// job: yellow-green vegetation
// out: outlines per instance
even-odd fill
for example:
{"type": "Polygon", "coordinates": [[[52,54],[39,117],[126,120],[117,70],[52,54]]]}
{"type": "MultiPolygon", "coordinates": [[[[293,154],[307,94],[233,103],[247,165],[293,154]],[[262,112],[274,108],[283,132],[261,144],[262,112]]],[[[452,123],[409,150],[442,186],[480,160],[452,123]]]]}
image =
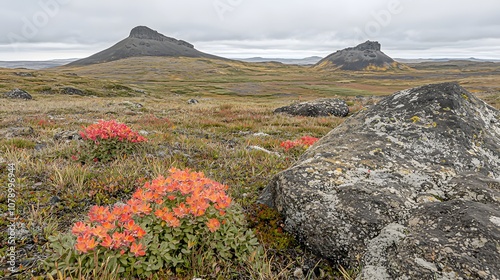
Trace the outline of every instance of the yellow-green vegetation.
{"type": "MultiPolygon", "coordinates": [[[[500,85],[495,66],[481,67],[476,65],[473,72],[481,75],[462,75],[464,70],[427,68],[390,73],[326,71],[317,71],[311,68],[270,63],[249,63],[201,59],[148,57],[129,59],[91,66],[32,71],[0,69],[0,92],[20,87],[33,95],[34,100],[26,101],[0,98],[0,131],[15,127],[33,127],[33,133],[8,139],[0,139],[0,185],[6,185],[9,164],[15,165],[16,193],[15,215],[19,232],[23,232],[18,241],[19,253],[18,260],[24,262],[18,275],[21,279],[42,278],[48,274],[39,265],[49,247],[49,238],[68,231],[76,221],[82,221],[92,205],[111,206],[127,201],[137,189],[160,175],[167,176],[172,167],[202,172],[209,178],[228,186],[228,194],[241,209],[246,223],[254,232],[262,248],[260,255],[247,265],[232,268],[227,261],[212,259],[192,271],[183,269],[162,272],[165,278],[191,279],[195,276],[205,279],[289,279],[297,267],[313,263],[315,267],[303,274],[328,279],[355,278],[356,268],[341,270],[302,249],[294,239],[284,231],[283,221],[276,211],[256,204],[256,200],[273,175],[291,166],[300,154],[284,152],[280,145],[283,141],[298,139],[304,136],[321,137],[344,121],[340,118],[332,117],[312,118],[272,114],[275,108],[296,102],[328,97],[344,98],[353,113],[374,102],[370,97],[387,95],[395,91],[428,83],[455,80],[494,106],[500,107],[500,85]],[[80,131],[102,119],[119,121],[148,139],[130,152],[109,158],[108,162],[80,160],[79,153],[86,152],[81,140],[55,140],[54,135],[62,131],[80,131]],[[61,88],[72,87],[85,92],[83,96],[61,94],[61,88]],[[248,148],[255,145],[274,153],[248,148]],[[198,99],[199,104],[187,104],[190,98],[198,99]],[[17,75],[16,72],[29,72],[33,75],[17,75]]],[[[106,261],[86,270],[82,278],[116,279],[116,265],[106,261]]],[[[5,255],[8,220],[0,219],[0,255],[5,255]]],[[[0,192],[0,211],[7,212],[7,191],[0,192]]],[[[62,269],[50,277],[65,280],[69,273],[62,269]]],[[[0,277],[9,275],[8,270],[1,270],[0,277]]]]}

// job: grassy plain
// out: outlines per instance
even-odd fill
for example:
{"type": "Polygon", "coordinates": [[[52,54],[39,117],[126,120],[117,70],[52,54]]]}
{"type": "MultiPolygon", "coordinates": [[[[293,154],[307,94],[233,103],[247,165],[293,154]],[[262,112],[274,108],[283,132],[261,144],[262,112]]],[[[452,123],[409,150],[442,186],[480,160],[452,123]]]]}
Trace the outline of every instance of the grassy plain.
{"type": "MultiPolygon", "coordinates": [[[[340,72],[318,71],[308,67],[268,63],[248,63],[203,59],[146,57],[129,59],[85,67],[62,67],[46,70],[0,69],[0,93],[21,87],[35,97],[29,101],[0,98],[0,156],[0,184],[6,185],[8,164],[16,165],[16,216],[25,230],[18,255],[24,271],[17,276],[28,279],[42,272],[36,266],[44,257],[48,237],[59,231],[65,231],[76,221],[81,220],[92,204],[107,205],[127,199],[131,192],[143,182],[162,174],[167,175],[170,167],[185,168],[204,172],[208,177],[230,186],[230,194],[245,210],[250,228],[254,228],[267,252],[267,257],[245,274],[249,277],[257,275],[263,279],[293,279],[292,275],[300,268],[309,279],[350,279],[357,268],[344,271],[302,249],[292,237],[283,232],[279,214],[256,204],[256,199],[272,176],[292,165],[303,150],[284,151],[280,146],[281,141],[296,139],[306,135],[321,137],[344,121],[340,117],[308,118],[272,114],[275,108],[296,102],[321,98],[341,98],[347,101],[353,113],[398,90],[435,82],[456,81],[494,107],[500,108],[500,63],[453,62],[442,64],[413,64],[411,70],[395,72],[340,72]],[[101,119],[116,119],[143,133],[150,140],[147,146],[137,154],[108,164],[81,164],[71,159],[81,146],[78,141],[53,139],[61,131],[77,131],[101,119]],[[12,127],[32,127],[33,131],[11,137],[4,136],[12,127]],[[60,94],[64,87],[72,87],[84,91],[84,96],[60,94]],[[258,146],[278,154],[249,149],[250,146],[258,146]],[[189,99],[197,99],[199,104],[188,104],[189,99]]],[[[0,222],[0,256],[6,255],[7,221],[3,218],[0,222]]],[[[7,215],[7,192],[3,188],[0,192],[0,207],[2,215],[7,215]]],[[[7,277],[5,262],[2,258],[0,277],[7,277]]],[[[208,279],[216,277],[206,272],[195,275],[208,279]]],[[[193,275],[185,275],[185,279],[192,279],[193,275]]]]}

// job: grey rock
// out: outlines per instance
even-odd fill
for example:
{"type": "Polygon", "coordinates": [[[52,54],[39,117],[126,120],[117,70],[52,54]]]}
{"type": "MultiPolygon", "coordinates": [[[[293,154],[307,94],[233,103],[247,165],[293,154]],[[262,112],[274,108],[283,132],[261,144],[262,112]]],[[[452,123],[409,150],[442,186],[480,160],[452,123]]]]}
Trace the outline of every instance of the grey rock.
{"type": "Polygon", "coordinates": [[[85,95],[84,91],[71,87],[63,87],[65,88],[61,88],[60,93],[70,95],[78,95],[82,96],[85,95]]]}
{"type": "Polygon", "coordinates": [[[49,204],[54,205],[60,202],[61,200],[61,198],[57,196],[54,196],[50,198],[49,203],[49,204]]]}
{"type": "Polygon", "coordinates": [[[35,75],[33,73],[29,72],[16,72],[14,73],[16,76],[25,77],[35,77],[35,75]]]}
{"type": "Polygon", "coordinates": [[[347,104],[343,100],[339,99],[320,99],[312,101],[298,103],[288,106],[282,107],[275,109],[274,113],[286,113],[291,115],[300,116],[318,117],[323,116],[333,116],[344,117],[348,115],[349,111],[347,104]]]}
{"type": "Polygon", "coordinates": [[[67,141],[78,140],[82,140],[82,138],[79,132],[80,131],[74,130],[70,131],[64,131],[56,132],[53,137],[55,141],[67,141]]]}
{"type": "Polygon", "coordinates": [[[144,105],[140,103],[128,101],[124,101],[119,104],[122,105],[132,109],[139,109],[144,107],[144,105]]]}
{"type": "Polygon", "coordinates": [[[189,99],[187,103],[190,104],[197,104],[200,102],[196,99],[189,99]]]}
{"type": "Polygon", "coordinates": [[[40,151],[46,148],[47,148],[48,144],[47,146],[47,143],[37,143],[35,146],[35,150],[38,151],[40,151]]]}
{"type": "Polygon", "coordinates": [[[366,279],[377,280],[388,280],[392,279],[387,270],[387,266],[389,261],[387,255],[387,251],[392,247],[400,243],[401,239],[405,237],[404,231],[407,229],[403,226],[396,223],[391,223],[382,229],[378,236],[368,241],[366,251],[364,258],[364,263],[362,271],[356,280],[366,279]]]}
{"type": "Polygon", "coordinates": [[[3,94],[8,98],[29,100],[33,99],[31,95],[27,92],[21,89],[17,88],[3,94]]]}
{"type": "Polygon", "coordinates": [[[257,137],[266,137],[270,136],[269,134],[261,132],[256,133],[252,134],[252,136],[257,137]]]}
{"type": "Polygon", "coordinates": [[[302,268],[299,267],[294,270],[293,275],[296,279],[305,279],[305,276],[303,271],[302,268]]]}
{"type": "Polygon", "coordinates": [[[500,191],[500,112],[477,98],[454,82],[424,86],[398,92],[348,119],[308,149],[292,167],[276,175],[265,189],[258,202],[277,208],[285,219],[285,228],[308,248],[317,254],[343,265],[357,266],[359,257],[363,256],[361,266],[367,268],[360,274],[380,277],[363,279],[430,279],[427,275],[435,275],[440,279],[479,279],[500,279],[499,197],[500,191]],[[400,230],[390,229],[391,224],[397,224],[405,228],[403,238],[400,230]]]}
{"type": "MultiPolygon", "coordinates": [[[[500,279],[500,227],[492,221],[492,217],[500,217],[500,212],[498,204],[482,203],[463,200],[452,200],[439,203],[429,203],[420,205],[414,212],[410,218],[408,224],[407,234],[398,245],[386,252],[388,261],[387,268],[390,275],[397,277],[405,276],[411,279],[449,279],[451,274],[453,279],[500,279]]],[[[500,182],[496,187],[500,187],[500,182]]]]}
{"type": "Polygon", "coordinates": [[[250,150],[261,151],[271,155],[275,155],[276,156],[281,157],[281,154],[276,152],[273,152],[259,146],[248,146],[247,149],[250,150]]]}

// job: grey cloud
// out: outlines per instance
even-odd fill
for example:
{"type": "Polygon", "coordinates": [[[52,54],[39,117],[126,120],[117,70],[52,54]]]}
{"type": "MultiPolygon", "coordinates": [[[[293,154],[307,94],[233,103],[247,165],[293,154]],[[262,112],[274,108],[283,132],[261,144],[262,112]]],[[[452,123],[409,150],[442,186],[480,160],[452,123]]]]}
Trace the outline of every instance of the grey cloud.
{"type": "MultiPolygon", "coordinates": [[[[329,53],[341,48],[353,45],[367,39],[380,41],[384,49],[395,50],[404,55],[404,51],[409,54],[432,55],[432,51],[463,47],[473,57],[475,52],[482,54],[492,52],[500,58],[500,47],[495,39],[500,39],[500,1],[482,0],[442,0],[438,1],[424,0],[316,0],[312,1],[302,0],[187,0],[183,1],[163,0],[136,1],[128,0],[108,0],[104,1],[90,0],[2,0],[2,9],[0,13],[0,59],[12,56],[22,56],[22,50],[15,53],[8,52],[11,43],[17,43],[18,50],[29,49],[35,52],[38,43],[40,52],[50,52],[42,45],[48,43],[64,43],[70,53],[79,48],[83,54],[101,50],[97,46],[109,46],[127,36],[131,28],[138,25],[146,25],[166,35],[187,41],[214,52],[231,53],[280,54],[293,53],[308,54],[329,53]],[[46,8],[51,4],[57,3],[56,11],[46,8]],[[390,9],[397,6],[397,13],[390,9]],[[48,20],[43,17],[44,12],[48,20]]],[[[55,57],[64,52],[64,48],[53,51],[55,57]]]]}

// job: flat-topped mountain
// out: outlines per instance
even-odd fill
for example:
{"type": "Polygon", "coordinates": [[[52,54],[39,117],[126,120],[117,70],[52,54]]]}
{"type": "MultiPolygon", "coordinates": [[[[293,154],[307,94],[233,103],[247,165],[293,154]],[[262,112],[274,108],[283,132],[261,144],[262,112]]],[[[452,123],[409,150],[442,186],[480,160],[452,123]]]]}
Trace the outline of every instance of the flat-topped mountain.
{"type": "Polygon", "coordinates": [[[78,60],[67,65],[73,66],[95,64],[118,60],[131,57],[149,56],[178,57],[187,57],[225,59],[220,57],[202,52],[195,49],[193,45],[185,41],[169,37],[162,34],[145,26],[139,26],[132,29],[128,37],[109,48],[86,58],[78,60]]]}
{"type": "Polygon", "coordinates": [[[367,41],[355,47],[343,49],[331,54],[318,62],[314,67],[320,69],[335,69],[356,71],[369,70],[378,70],[401,69],[407,69],[408,67],[397,62],[382,52],[380,43],[375,41],[367,41]]]}

